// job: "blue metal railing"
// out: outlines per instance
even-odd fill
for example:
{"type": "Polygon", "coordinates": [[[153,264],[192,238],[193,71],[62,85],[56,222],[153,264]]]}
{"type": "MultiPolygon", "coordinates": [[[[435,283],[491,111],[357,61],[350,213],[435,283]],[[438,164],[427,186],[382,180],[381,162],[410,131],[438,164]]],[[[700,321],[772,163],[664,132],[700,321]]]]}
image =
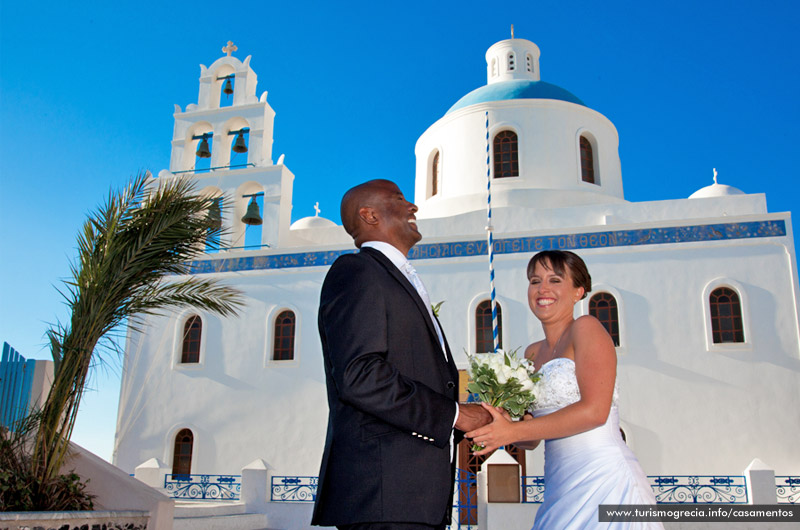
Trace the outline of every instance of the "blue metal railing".
{"type": "Polygon", "coordinates": [[[478,522],[477,517],[477,475],[464,469],[456,469],[455,488],[456,493],[453,508],[455,514],[449,528],[468,529],[473,526],[477,527],[478,522]]]}
{"type": "Polygon", "coordinates": [[[241,492],[241,475],[211,475],[189,474],[167,474],[165,478],[164,487],[169,497],[179,499],[204,500],[239,500],[241,492]]]}
{"type": "Polygon", "coordinates": [[[545,486],[544,477],[542,476],[521,476],[522,498],[522,502],[527,503],[538,504],[542,503],[545,486]]]}
{"type": "MultiPolygon", "coordinates": [[[[685,476],[671,475],[669,476],[649,476],[650,485],[659,504],[687,504],[691,503],[714,504],[748,504],[748,495],[744,476],[703,476],[697,475],[685,476]]],[[[544,477],[538,476],[522,476],[522,498],[524,503],[542,503],[545,488],[544,477]]],[[[796,486],[794,495],[795,501],[800,493],[796,486]]]]}
{"type": "Polygon", "coordinates": [[[271,487],[271,501],[276,502],[314,502],[317,493],[318,477],[314,476],[273,476],[271,487]]]}
{"type": "Polygon", "coordinates": [[[205,168],[201,168],[185,170],[170,172],[175,175],[189,173],[204,173],[222,169],[237,169],[249,167],[254,167],[257,165],[254,163],[247,163],[243,164],[237,164],[224,166],[220,166],[205,168]]]}
{"type": "Polygon", "coordinates": [[[691,503],[714,504],[748,504],[747,488],[744,476],[720,476],[692,475],[690,476],[649,476],[650,482],[658,504],[678,504],[691,503]]]}
{"type": "MultiPolygon", "coordinates": [[[[661,475],[648,477],[658,504],[745,504],[749,502],[745,477],[737,475],[661,475]]],[[[182,499],[225,500],[239,500],[241,492],[241,475],[192,475],[170,474],[165,477],[164,486],[170,497],[182,499]]],[[[467,529],[477,524],[477,478],[475,474],[458,468],[455,484],[454,518],[453,528],[467,529]]],[[[272,476],[270,498],[271,502],[307,503],[314,502],[317,494],[318,476],[272,476]]],[[[779,504],[797,504],[800,500],[800,476],[776,476],[776,491],[779,504]]],[[[544,476],[521,476],[522,503],[538,504],[542,502],[545,489],[544,476]]]]}
{"type": "MultiPolygon", "coordinates": [[[[298,503],[307,503],[314,502],[317,493],[318,477],[314,476],[273,476],[271,482],[271,490],[270,501],[275,502],[298,503]]],[[[453,518],[457,526],[451,526],[462,530],[477,525],[477,514],[476,475],[465,470],[458,469],[456,480],[456,501],[453,508],[457,515],[453,518]]]]}
{"type": "Polygon", "coordinates": [[[261,244],[255,244],[238,246],[224,247],[219,247],[219,250],[225,251],[236,250],[255,250],[265,248],[271,248],[270,244],[263,243],[261,244]]]}
{"type": "Polygon", "coordinates": [[[800,476],[776,476],[776,488],[777,500],[779,504],[796,504],[800,503],[800,476]]]}

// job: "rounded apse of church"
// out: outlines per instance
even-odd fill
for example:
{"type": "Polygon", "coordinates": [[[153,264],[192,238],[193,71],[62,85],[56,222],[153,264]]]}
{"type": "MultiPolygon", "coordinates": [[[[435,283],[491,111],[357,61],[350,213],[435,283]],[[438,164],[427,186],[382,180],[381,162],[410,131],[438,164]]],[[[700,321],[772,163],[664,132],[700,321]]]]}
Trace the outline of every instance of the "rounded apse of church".
{"type": "Polygon", "coordinates": [[[729,185],[719,184],[715,180],[714,184],[699,189],[689,196],[690,199],[708,198],[721,197],[745,194],[742,190],[729,185]]]}
{"type": "Polygon", "coordinates": [[[472,91],[461,98],[419,138],[415,147],[416,160],[415,201],[419,208],[418,218],[431,218],[456,215],[486,208],[487,171],[491,177],[493,207],[554,208],[624,201],[616,128],[605,116],[591,109],[578,97],[562,87],[541,80],[539,66],[540,49],[531,41],[513,38],[493,44],[486,53],[487,84],[472,91]]]}
{"type": "Polygon", "coordinates": [[[290,228],[292,230],[302,230],[324,228],[334,227],[337,226],[334,222],[326,218],[318,216],[308,216],[310,217],[305,217],[293,222],[290,228]]]}

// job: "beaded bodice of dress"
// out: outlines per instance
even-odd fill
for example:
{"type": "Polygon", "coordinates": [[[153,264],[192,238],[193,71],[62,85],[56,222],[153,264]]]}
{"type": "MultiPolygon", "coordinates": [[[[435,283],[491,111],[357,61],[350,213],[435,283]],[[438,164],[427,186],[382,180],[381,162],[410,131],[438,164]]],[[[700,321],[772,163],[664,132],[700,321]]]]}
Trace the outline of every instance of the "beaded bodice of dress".
{"type": "MultiPolygon", "coordinates": [[[[534,411],[546,409],[559,409],[579,401],[581,397],[575,371],[575,364],[573,360],[565,357],[558,357],[547,362],[540,369],[541,377],[535,385],[534,394],[536,399],[533,406],[534,411]]],[[[618,391],[616,381],[612,401],[612,406],[617,405],[618,391]]]]}

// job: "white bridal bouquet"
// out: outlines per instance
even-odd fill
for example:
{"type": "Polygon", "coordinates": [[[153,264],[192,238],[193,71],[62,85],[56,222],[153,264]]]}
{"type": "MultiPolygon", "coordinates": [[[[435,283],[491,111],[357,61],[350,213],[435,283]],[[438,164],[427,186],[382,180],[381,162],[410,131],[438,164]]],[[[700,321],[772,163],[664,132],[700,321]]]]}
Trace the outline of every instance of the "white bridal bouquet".
{"type": "Polygon", "coordinates": [[[507,411],[512,418],[517,419],[522,417],[535,400],[534,391],[534,386],[541,374],[535,372],[533,365],[527,358],[517,359],[516,354],[517,350],[507,353],[499,349],[496,353],[474,354],[467,354],[469,361],[468,373],[471,379],[466,388],[472,393],[476,393],[481,401],[496,407],[501,407],[507,411]]]}

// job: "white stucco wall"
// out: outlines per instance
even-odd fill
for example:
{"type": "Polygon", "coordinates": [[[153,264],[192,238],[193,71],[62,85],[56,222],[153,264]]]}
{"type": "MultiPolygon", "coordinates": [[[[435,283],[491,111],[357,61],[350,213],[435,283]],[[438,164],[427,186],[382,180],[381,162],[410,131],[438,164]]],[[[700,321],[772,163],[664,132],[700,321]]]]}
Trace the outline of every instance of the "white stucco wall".
{"type": "MultiPolygon", "coordinates": [[[[648,474],[733,474],[757,457],[767,460],[781,474],[797,474],[800,466],[792,440],[800,435],[800,426],[786,414],[800,406],[797,282],[790,236],[767,238],[588,249],[577,251],[587,261],[594,283],[617,296],[623,340],[618,352],[621,420],[629,441],[648,474]],[[716,280],[739,287],[747,333],[745,345],[709,345],[707,339],[707,286],[716,280]]],[[[314,475],[319,462],[326,424],[324,374],[316,322],[318,295],[326,267],[297,268],[225,273],[219,276],[247,293],[248,304],[240,317],[223,319],[203,314],[205,342],[200,365],[176,365],[182,325],[189,313],[150,320],[147,336],[130,342],[120,410],[120,434],[116,464],[128,470],[154,456],[171,465],[174,435],[182,428],[191,428],[195,436],[194,473],[232,473],[259,457],[283,474],[314,475]],[[269,360],[274,316],[284,307],[297,314],[296,360],[278,362],[269,360]]],[[[415,266],[425,281],[433,302],[445,301],[439,314],[458,365],[466,367],[465,352],[474,349],[474,307],[489,294],[486,256],[416,259],[415,266]]],[[[495,262],[497,296],[503,312],[503,345],[510,350],[542,338],[542,330],[527,308],[525,267],[532,253],[497,254],[495,262]]],[[[531,456],[528,474],[541,473],[540,456],[531,456]]],[[[576,312],[589,312],[585,301],[576,312]]],[[[789,221],[787,216],[764,215],[789,221]]]]}
{"type": "Polygon", "coordinates": [[[171,466],[174,437],[181,428],[190,428],[194,435],[193,473],[237,474],[243,466],[259,457],[277,469],[291,467],[293,475],[316,474],[321,452],[318,432],[324,432],[327,420],[324,374],[316,325],[316,304],[324,273],[322,268],[297,271],[275,271],[236,273],[235,285],[247,294],[247,305],[238,318],[221,318],[203,314],[204,349],[199,365],[187,365],[174,362],[179,358],[183,320],[175,316],[150,319],[146,336],[132,337],[126,359],[126,375],[122,390],[115,462],[124,469],[131,469],[154,456],[171,466]],[[270,361],[275,316],[282,307],[293,310],[297,316],[296,356],[294,361],[270,361]],[[315,434],[310,441],[308,425],[315,434]]]}

